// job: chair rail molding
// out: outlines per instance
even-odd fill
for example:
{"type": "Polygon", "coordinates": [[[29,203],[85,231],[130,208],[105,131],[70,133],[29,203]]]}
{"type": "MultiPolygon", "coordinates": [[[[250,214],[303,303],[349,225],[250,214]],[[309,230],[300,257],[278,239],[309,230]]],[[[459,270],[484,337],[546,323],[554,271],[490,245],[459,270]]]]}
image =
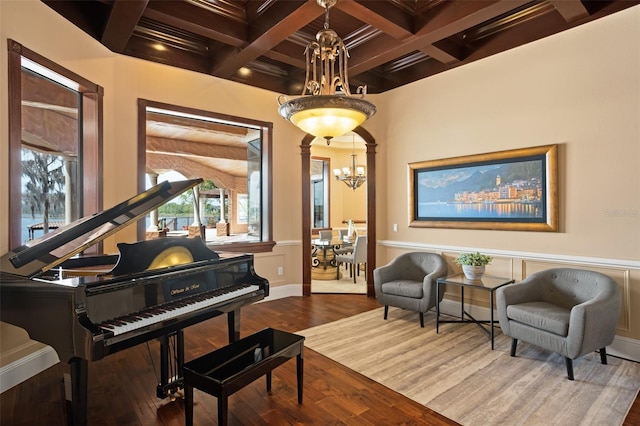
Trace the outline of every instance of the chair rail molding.
{"type": "Polygon", "coordinates": [[[485,254],[495,256],[516,258],[530,261],[534,260],[541,261],[568,263],[574,265],[609,267],[635,269],[640,270],[640,260],[588,257],[549,253],[527,252],[501,250],[476,247],[453,246],[428,244],[411,242],[405,242],[389,240],[380,240],[376,243],[382,247],[387,247],[410,250],[419,250],[445,252],[460,252],[479,251],[485,254]]]}

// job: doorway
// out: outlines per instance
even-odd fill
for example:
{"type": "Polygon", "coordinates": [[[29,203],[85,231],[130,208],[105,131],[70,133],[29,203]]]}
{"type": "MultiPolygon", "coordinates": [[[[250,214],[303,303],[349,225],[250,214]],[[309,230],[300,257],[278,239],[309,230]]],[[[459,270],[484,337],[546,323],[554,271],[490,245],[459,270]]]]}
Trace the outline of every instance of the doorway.
{"type": "MultiPolygon", "coordinates": [[[[375,297],[372,272],[375,267],[376,251],[376,213],[375,206],[376,202],[375,183],[375,140],[370,133],[361,127],[357,127],[353,132],[364,142],[366,159],[367,179],[363,189],[366,189],[366,222],[365,226],[367,238],[367,245],[366,270],[361,271],[360,279],[365,282],[367,296],[375,297]]],[[[302,172],[302,209],[303,219],[302,240],[303,254],[302,258],[303,264],[303,295],[308,296],[312,294],[312,235],[311,212],[311,145],[314,139],[312,135],[306,135],[301,144],[302,172]]],[[[347,269],[347,278],[349,273],[347,269]]]]}

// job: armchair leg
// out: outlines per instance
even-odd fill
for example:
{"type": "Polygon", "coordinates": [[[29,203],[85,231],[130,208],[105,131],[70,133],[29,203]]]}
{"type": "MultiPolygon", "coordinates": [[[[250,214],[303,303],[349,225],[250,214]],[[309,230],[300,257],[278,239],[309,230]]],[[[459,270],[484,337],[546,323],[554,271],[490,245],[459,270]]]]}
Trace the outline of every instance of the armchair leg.
{"type": "Polygon", "coordinates": [[[387,320],[389,306],[387,305],[385,305],[384,308],[384,320],[387,320]]]}
{"type": "Polygon", "coordinates": [[[512,341],[511,346],[511,350],[510,355],[511,357],[515,357],[516,356],[517,340],[518,339],[513,338],[512,341]]]}
{"type": "Polygon", "coordinates": [[[424,313],[420,312],[419,315],[420,320],[420,324],[421,328],[424,328],[424,313]]]}
{"type": "Polygon", "coordinates": [[[604,347],[599,350],[600,354],[601,362],[602,364],[607,365],[607,360],[606,347],[604,347]]]}
{"type": "Polygon", "coordinates": [[[574,380],[573,367],[571,358],[565,357],[567,371],[568,379],[572,381],[574,380]]]}

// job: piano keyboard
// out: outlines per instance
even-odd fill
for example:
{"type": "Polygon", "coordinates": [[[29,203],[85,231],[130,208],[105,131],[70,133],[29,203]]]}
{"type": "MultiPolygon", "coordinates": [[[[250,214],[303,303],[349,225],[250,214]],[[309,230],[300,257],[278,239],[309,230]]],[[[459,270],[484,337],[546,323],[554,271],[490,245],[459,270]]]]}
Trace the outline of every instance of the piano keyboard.
{"type": "Polygon", "coordinates": [[[135,313],[103,322],[98,326],[103,330],[111,333],[115,336],[135,330],[206,308],[237,297],[259,290],[259,286],[255,285],[248,285],[241,287],[235,287],[229,291],[210,293],[204,293],[162,305],[155,306],[151,308],[135,313]]]}

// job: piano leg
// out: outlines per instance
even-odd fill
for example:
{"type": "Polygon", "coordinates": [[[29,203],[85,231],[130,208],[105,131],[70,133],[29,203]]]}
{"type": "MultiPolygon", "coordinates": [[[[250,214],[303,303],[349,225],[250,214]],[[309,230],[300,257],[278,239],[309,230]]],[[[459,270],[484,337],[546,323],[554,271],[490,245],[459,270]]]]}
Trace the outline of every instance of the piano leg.
{"type": "Polygon", "coordinates": [[[230,343],[234,342],[240,339],[240,309],[236,309],[232,311],[227,312],[229,344],[230,343]]]}
{"type": "Polygon", "coordinates": [[[85,426],[87,423],[87,402],[88,380],[88,361],[80,358],[73,358],[69,361],[70,373],[70,380],[65,376],[65,391],[67,402],[67,424],[74,426],[85,426]]]}

